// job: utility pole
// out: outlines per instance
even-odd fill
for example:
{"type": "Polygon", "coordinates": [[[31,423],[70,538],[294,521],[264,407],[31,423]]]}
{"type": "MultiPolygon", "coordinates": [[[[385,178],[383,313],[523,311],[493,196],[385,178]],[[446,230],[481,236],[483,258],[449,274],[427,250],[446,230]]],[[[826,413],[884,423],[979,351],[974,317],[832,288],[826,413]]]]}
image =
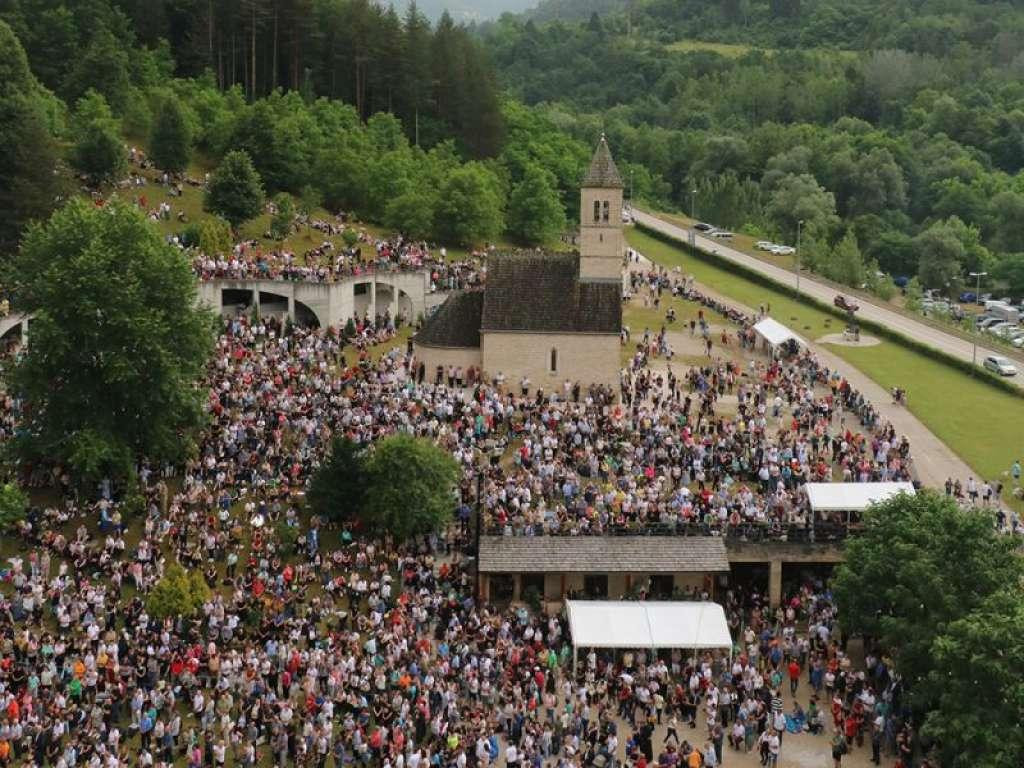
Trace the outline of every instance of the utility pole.
{"type": "Polygon", "coordinates": [[[795,252],[796,262],[796,291],[798,295],[800,291],[800,253],[801,231],[803,223],[803,220],[798,220],[797,225],[797,236],[795,252]]]}
{"type": "Polygon", "coordinates": [[[695,243],[696,231],[695,227],[697,222],[695,204],[695,197],[697,193],[697,189],[693,188],[690,193],[691,197],[691,221],[692,219],[690,230],[690,245],[691,249],[695,249],[695,243]]]}
{"type": "MultiPolygon", "coordinates": [[[[970,272],[969,275],[976,278],[976,283],[975,302],[977,303],[980,299],[980,281],[982,277],[987,276],[988,272],[970,272]]],[[[972,333],[972,369],[976,366],[977,350],[977,338],[978,330],[976,325],[972,333]]]]}

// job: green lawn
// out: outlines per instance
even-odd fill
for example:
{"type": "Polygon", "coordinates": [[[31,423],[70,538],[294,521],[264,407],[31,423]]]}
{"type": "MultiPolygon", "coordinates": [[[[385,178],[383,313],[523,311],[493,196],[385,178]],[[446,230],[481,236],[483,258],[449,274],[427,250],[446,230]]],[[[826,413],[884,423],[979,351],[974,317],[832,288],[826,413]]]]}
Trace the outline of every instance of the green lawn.
{"type": "MultiPolygon", "coordinates": [[[[981,476],[990,479],[1000,477],[1022,453],[1021,440],[1024,433],[1024,400],[990,386],[938,361],[884,339],[879,346],[863,348],[832,346],[828,348],[884,387],[900,386],[908,390],[910,410],[935,434],[946,443],[981,476]]],[[[701,283],[752,308],[766,302],[770,303],[772,316],[812,340],[841,330],[840,322],[825,312],[799,302],[782,293],[755,283],[727,269],[685,257],[684,252],[631,228],[627,233],[629,244],[648,257],[667,266],[681,266],[701,283]]]]}
{"type": "Polygon", "coordinates": [[[728,58],[738,58],[753,50],[752,46],[744,44],[733,44],[694,40],[680,40],[666,46],[667,50],[675,52],[686,53],[701,51],[713,52],[728,58]]]}

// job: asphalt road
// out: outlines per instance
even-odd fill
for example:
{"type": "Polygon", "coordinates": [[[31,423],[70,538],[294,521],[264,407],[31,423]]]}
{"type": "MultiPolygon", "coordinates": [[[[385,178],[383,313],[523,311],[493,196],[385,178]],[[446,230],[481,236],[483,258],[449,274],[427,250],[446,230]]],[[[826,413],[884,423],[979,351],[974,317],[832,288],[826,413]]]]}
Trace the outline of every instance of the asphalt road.
{"type": "MultiPolygon", "coordinates": [[[[881,324],[906,336],[968,362],[972,360],[972,343],[879,305],[867,302],[858,296],[859,309],[858,316],[881,324]]],[[[719,240],[710,239],[697,233],[694,242],[699,249],[763,274],[782,284],[796,286],[796,277],[794,273],[736,250],[719,240]]],[[[643,225],[687,243],[690,237],[690,231],[633,207],[632,214],[635,220],[643,225]]],[[[802,272],[799,283],[800,293],[817,299],[830,305],[840,292],[829,286],[816,281],[802,272]]],[[[986,355],[1001,355],[998,351],[990,349],[979,344],[977,348],[977,359],[979,363],[986,355]]],[[[1011,379],[1016,386],[1024,388],[1024,377],[1019,375],[1011,379]]]]}

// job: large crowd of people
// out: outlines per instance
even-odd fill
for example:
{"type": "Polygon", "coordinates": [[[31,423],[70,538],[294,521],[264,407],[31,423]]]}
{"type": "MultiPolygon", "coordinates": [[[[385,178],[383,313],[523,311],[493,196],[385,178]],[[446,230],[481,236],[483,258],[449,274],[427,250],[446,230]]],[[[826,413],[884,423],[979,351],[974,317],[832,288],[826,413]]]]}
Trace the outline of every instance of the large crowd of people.
{"type": "MultiPolygon", "coordinates": [[[[879,662],[867,678],[852,672],[834,633],[834,612],[826,592],[802,590],[774,617],[756,592],[734,591],[725,596],[738,645],[732,664],[727,654],[649,656],[587,652],[574,670],[565,620],[475,602],[462,525],[420,543],[373,541],[301,514],[301,495],[333,433],[365,443],[398,429],[430,437],[451,451],[464,467],[463,508],[475,501],[474,477],[484,470],[483,501],[488,516],[525,517],[537,507],[596,528],[611,517],[674,509],[685,475],[709,491],[722,485],[728,472],[691,464],[698,446],[715,456],[727,430],[699,428],[697,409],[682,413],[684,397],[636,398],[626,408],[582,391],[540,399],[478,383],[472,390],[415,382],[415,361],[400,349],[360,367],[335,334],[237,317],[225,325],[209,368],[209,407],[213,422],[195,459],[182,468],[140,466],[145,503],[130,508],[106,482],[94,500],[80,497],[58,469],[49,476],[61,498],[33,511],[21,530],[20,553],[9,561],[0,624],[0,764],[54,766],[366,765],[371,766],[613,766],[624,757],[632,765],[722,765],[731,749],[761,751],[765,765],[776,763],[787,733],[840,717],[852,747],[875,727],[898,749],[898,689],[879,662]],[[172,561],[202,574],[213,594],[194,618],[159,621],[147,614],[145,597],[172,561]],[[794,659],[809,677],[809,708],[780,712],[782,684],[794,659]],[[590,496],[602,472],[614,489],[592,517],[577,502],[590,496]],[[679,462],[656,444],[671,432],[667,414],[678,420],[679,462]],[[611,450],[606,467],[598,457],[615,444],[633,445],[633,451],[611,450]]],[[[818,381],[804,362],[764,373],[765,396],[789,376],[795,394],[818,381]]],[[[749,457],[800,448],[803,441],[753,445],[749,457]]],[[[795,485],[779,477],[765,486],[766,499],[790,495],[795,485]]],[[[803,414],[807,394],[779,406],[789,414],[803,414]]],[[[7,399],[5,426],[17,423],[18,404],[7,399]]],[[[715,509],[709,500],[686,499],[696,510],[715,509]]]]}
{"type": "MultiPolygon", "coordinates": [[[[224,321],[207,374],[209,425],[194,457],[183,467],[139,465],[141,500],[108,482],[84,495],[61,466],[26,467],[24,483],[53,490],[49,501],[32,507],[0,576],[0,765],[112,768],[124,766],[371,766],[377,768],[546,768],[720,766],[735,752],[757,752],[763,765],[777,765],[792,734],[810,731],[839,765],[848,750],[883,752],[911,768],[916,740],[901,711],[901,682],[870,652],[864,672],[854,670],[838,635],[834,605],[824,585],[807,580],[773,614],[760,590],[735,585],[723,596],[735,642],[733,653],[584,652],[574,668],[568,626],[563,617],[480,603],[468,559],[470,508],[479,503],[484,528],[507,535],[602,534],[641,532],[787,537],[842,535],[848,521],[812,515],[799,487],[809,479],[861,481],[912,477],[910,446],[843,378],[807,353],[742,366],[720,358],[678,373],[649,365],[666,347],[643,339],[616,392],[569,383],[548,394],[488,375],[429,377],[408,350],[397,348],[375,359],[365,352],[389,326],[364,318],[355,346],[336,333],[241,315],[224,321]],[[450,452],[462,468],[461,497],[451,529],[412,543],[369,539],[355,527],[309,517],[302,507],[304,491],[335,434],[366,444],[397,430],[429,438],[450,452]],[[201,575],[211,592],[196,616],[160,620],[147,612],[147,597],[173,562],[201,575]]],[[[635,289],[670,290],[702,305],[693,332],[724,320],[744,339],[751,320],[662,272],[636,277],[635,289]]],[[[228,262],[196,260],[201,277],[254,269],[292,280],[292,256],[269,253],[241,244],[228,262]]],[[[423,267],[426,254],[418,243],[366,243],[388,268],[423,267]]],[[[436,280],[450,289],[482,278],[472,267],[435,262],[436,280]]],[[[12,436],[22,416],[22,404],[6,394],[0,403],[0,441],[12,436]]]]}

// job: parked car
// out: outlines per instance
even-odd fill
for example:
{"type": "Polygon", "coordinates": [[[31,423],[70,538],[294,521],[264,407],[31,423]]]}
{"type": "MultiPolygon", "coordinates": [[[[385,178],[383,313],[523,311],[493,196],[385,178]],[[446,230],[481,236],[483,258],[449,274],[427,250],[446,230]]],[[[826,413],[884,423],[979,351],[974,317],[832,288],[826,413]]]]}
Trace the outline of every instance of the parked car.
{"type": "Polygon", "coordinates": [[[907,276],[898,276],[893,279],[894,284],[898,287],[902,289],[906,287],[910,283],[910,278],[907,276]]]}
{"type": "Polygon", "coordinates": [[[1014,326],[1004,321],[1000,321],[987,327],[986,331],[991,334],[998,335],[1002,333],[1004,329],[1008,329],[1014,326]]]}
{"type": "Polygon", "coordinates": [[[755,248],[759,250],[765,251],[769,251],[776,246],[769,241],[762,240],[755,243],[755,248]]]}
{"type": "Polygon", "coordinates": [[[976,293],[968,291],[961,293],[959,297],[959,302],[970,303],[976,301],[977,297],[976,293]]]}
{"type": "Polygon", "coordinates": [[[979,330],[983,330],[996,323],[1001,321],[1001,318],[991,315],[981,315],[976,322],[976,326],[979,330]]]}
{"type": "Polygon", "coordinates": [[[714,238],[729,239],[733,237],[733,233],[729,231],[715,229],[707,233],[709,236],[714,238]]]}
{"type": "Polygon", "coordinates": [[[857,302],[850,298],[839,293],[834,300],[834,305],[843,310],[849,312],[855,312],[859,310],[859,305],[857,302]]]}
{"type": "Polygon", "coordinates": [[[773,254],[780,255],[791,255],[795,253],[795,248],[790,246],[780,245],[775,245],[770,249],[773,254]]]}
{"type": "Polygon", "coordinates": [[[986,302],[990,301],[992,298],[992,293],[983,293],[978,296],[977,301],[978,305],[985,306],[986,302]]]}
{"type": "Polygon", "coordinates": [[[1017,368],[1012,364],[1010,360],[1004,357],[995,355],[985,357],[983,364],[985,368],[1002,376],[1015,376],[1017,373],[1017,368]]]}
{"type": "Polygon", "coordinates": [[[703,222],[697,222],[693,228],[699,231],[706,232],[710,232],[715,228],[711,225],[703,222]]]}

